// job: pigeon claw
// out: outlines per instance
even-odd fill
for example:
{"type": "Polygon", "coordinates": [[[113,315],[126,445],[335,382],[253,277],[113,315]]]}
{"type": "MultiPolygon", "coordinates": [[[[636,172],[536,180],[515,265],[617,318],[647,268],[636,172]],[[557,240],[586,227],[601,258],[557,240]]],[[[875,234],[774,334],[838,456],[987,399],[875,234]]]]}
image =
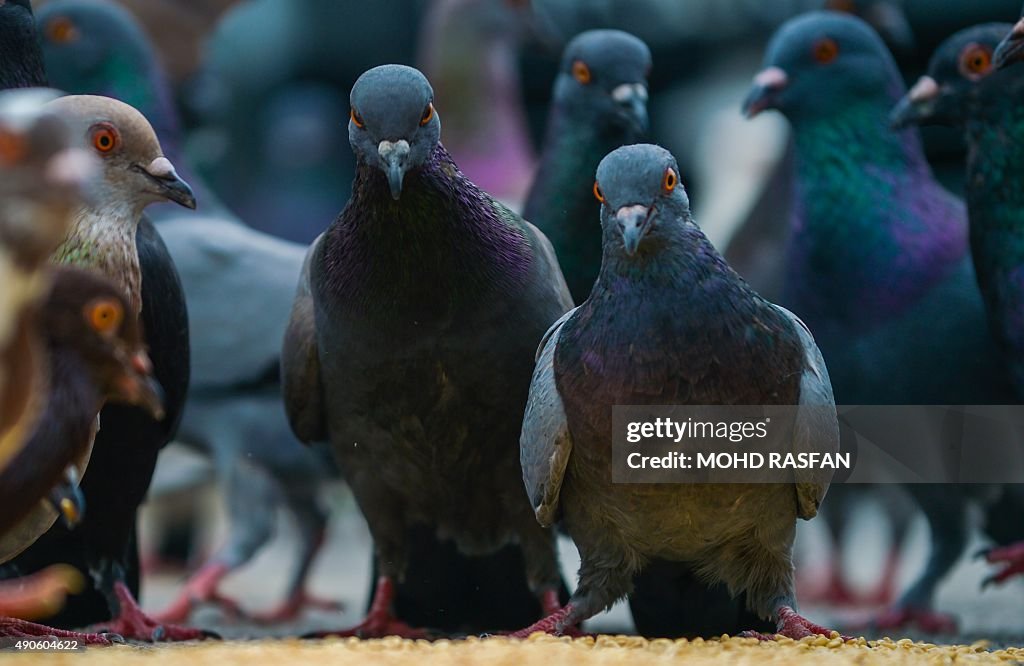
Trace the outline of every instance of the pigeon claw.
{"type": "Polygon", "coordinates": [[[126,639],[147,642],[176,642],[219,638],[218,634],[200,629],[169,624],[163,624],[146,615],[139,606],[125,584],[119,581],[114,586],[114,591],[118,599],[121,611],[118,616],[109,622],[100,624],[96,631],[119,634],[126,639]]]}
{"type": "Polygon", "coordinates": [[[0,617],[0,638],[19,639],[41,639],[52,638],[78,641],[83,645],[111,645],[115,643],[125,643],[124,639],[119,635],[102,632],[79,632],[59,629],[19,619],[6,617],[0,617]]]}
{"type": "Polygon", "coordinates": [[[740,633],[741,637],[755,638],[762,641],[772,641],[781,636],[797,640],[807,637],[822,636],[843,641],[852,640],[852,637],[844,635],[812,622],[797,613],[792,607],[782,606],[777,610],[778,624],[778,630],[774,636],[754,631],[748,631],[740,633]]]}
{"type": "Polygon", "coordinates": [[[982,583],[982,589],[990,585],[1001,584],[1013,577],[1024,574],[1024,540],[1011,545],[1003,547],[986,549],[980,553],[989,563],[1004,565],[1001,569],[986,577],[982,583]]]}

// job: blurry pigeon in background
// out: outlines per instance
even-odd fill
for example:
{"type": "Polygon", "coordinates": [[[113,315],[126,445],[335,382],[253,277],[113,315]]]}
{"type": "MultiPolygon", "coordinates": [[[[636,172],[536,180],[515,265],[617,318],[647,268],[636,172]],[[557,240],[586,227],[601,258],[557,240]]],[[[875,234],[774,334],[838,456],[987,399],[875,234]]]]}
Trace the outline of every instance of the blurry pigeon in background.
{"type": "Polygon", "coordinates": [[[540,164],[522,214],[551,239],[574,300],[582,301],[590,291],[601,264],[600,236],[594,223],[596,207],[591,190],[591,176],[600,160],[614,148],[641,140],[648,130],[646,78],[651,68],[650,51],[642,41],[624,31],[596,30],[579,34],[565,48],[555,88],[540,164]]]}
{"type": "MultiPolygon", "coordinates": [[[[192,370],[189,400],[177,438],[211,457],[227,499],[231,528],[227,543],[191,578],[174,604],[160,618],[172,622],[185,621],[193,604],[219,600],[234,610],[238,606],[216,592],[221,579],[250,560],[272,537],[276,506],[283,505],[293,512],[300,527],[299,564],[286,601],[269,616],[284,620],[301,611],[306,602],[323,606],[304,591],[306,573],[322,542],[327,516],[315,497],[320,486],[336,475],[323,452],[300,446],[289,429],[280,398],[279,353],[305,248],[248,228],[214,198],[214,204],[201,204],[196,211],[162,207],[154,215],[182,280],[189,311],[192,370]]],[[[55,0],[37,13],[50,80],[70,92],[104,94],[134,105],[152,121],[165,150],[183,175],[191,173],[181,147],[180,123],[164,73],[145,36],[128,13],[112,3],[95,0],[55,0]]],[[[200,181],[189,177],[197,192],[210,192],[200,181]]],[[[279,147],[308,155],[308,150],[282,143],[279,147]]]]}
{"type": "Polygon", "coordinates": [[[129,305],[125,317],[139,317],[150,349],[155,376],[164,390],[165,417],[157,421],[149,412],[135,407],[108,405],[101,414],[103,427],[97,435],[89,468],[80,485],[90,512],[73,532],[58,524],[14,561],[15,570],[29,573],[58,562],[68,562],[92,575],[92,589],[74,598],[53,622],[59,626],[81,626],[102,621],[106,629],[137,640],[196,638],[205,635],[198,630],[158,626],[142,613],[136,602],[137,582],[136,512],[145,495],[159,451],[172,437],[179,421],[188,382],[188,338],[185,302],[173,263],[151,224],[140,215],[147,204],[168,199],[186,206],[196,205],[189,186],[178,177],[171,162],[164,156],[151,126],[135,109],[107,97],[73,96],[56,99],[45,107],[67,120],[101,160],[104,168],[94,188],[95,201],[76,208],[71,231],[53,256],[57,262],[95,270],[113,280],[123,291],[129,305]]]}
{"type": "MultiPolygon", "coordinates": [[[[137,320],[125,316],[128,306],[120,288],[101,276],[81,269],[59,268],[40,316],[49,367],[49,392],[46,409],[32,438],[0,476],[0,495],[4,508],[4,521],[0,536],[0,563],[32,544],[61,514],[71,530],[80,522],[86,509],[76,486],[77,474],[85,470],[97,427],[99,409],[109,400],[142,405],[155,414],[161,414],[160,391],[149,375],[151,366],[144,350],[137,320]],[[58,502],[52,489],[64,487],[70,491],[58,502]],[[7,519],[20,517],[20,522],[10,529],[7,519]]],[[[60,608],[64,591],[82,591],[83,581],[72,568],[57,564],[30,578],[20,606],[9,601],[3,611],[21,617],[48,616],[60,608]]],[[[8,617],[0,617],[0,636],[7,638],[73,638],[85,644],[110,644],[108,636],[67,631],[8,617]]],[[[0,583],[2,593],[27,584],[20,579],[0,583]]]]}
{"type": "Polygon", "coordinates": [[[827,370],[809,332],[793,314],[760,298],[731,270],[692,220],[674,156],[658,146],[640,144],[617,149],[600,162],[593,190],[601,205],[603,256],[601,273],[588,300],[553,324],[541,343],[521,435],[521,457],[524,482],[538,521],[549,526],[561,516],[581,554],[580,583],[566,607],[516,635],[524,637],[537,630],[562,633],[631,592],[633,577],[654,557],[687,562],[705,580],[724,583],[734,595],[746,591],[750,610],[777,623],[778,632],[792,638],[831,633],[797,614],[791,554],[797,518],[812,519],[827,490],[829,478],[797,478],[795,483],[741,485],[689,484],[612,484],[611,405],[801,405],[792,432],[784,435],[796,450],[838,451],[839,433],[827,370]]]}
{"type": "MultiPolygon", "coordinates": [[[[940,123],[964,130],[969,148],[966,178],[967,203],[970,226],[970,245],[977,278],[987,310],[989,327],[1008,368],[1019,399],[1024,399],[1024,327],[1021,323],[1021,304],[1024,300],[1024,284],[1019,280],[1024,263],[1024,109],[1024,68],[1009,67],[998,71],[994,66],[994,51],[1013,26],[1003,23],[990,23],[966,29],[948,38],[933,55],[927,72],[893,110],[893,122],[899,125],[940,123]]],[[[1020,521],[1021,506],[1010,507],[1017,516],[1017,529],[1007,534],[992,534],[993,512],[1008,510],[1007,506],[1020,492],[1009,489],[1003,493],[1002,505],[986,507],[989,517],[985,530],[1001,545],[986,552],[989,561],[1003,566],[987,580],[999,583],[1024,572],[1024,547],[1011,543],[1024,538],[1024,522],[1020,521]]]]}
{"type": "Polygon", "coordinates": [[[431,81],[436,93],[438,110],[446,119],[446,148],[468,178],[493,197],[515,209],[521,208],[532,180],[536,159],[526,123],[520,87],[518,60],[519,44],[529,27],[531,16],[530,3],[505,0],[435,0],[424,18],[419,47],[418,65],[431,81]]]}
{"type": "Polygon", "coordinates": [[[359,165],[350,203],[308,253],[285,342],[282,360],[286,406],[292,425],[301,441],[331,440],[337,459],[371,530],[380,576],[367,620],[346,634],[423,636],[394,615],[392,602],[410,555],[406,529],[419,524],[454,542],[464,555],[485,554],[517,540],[524,555],[525,571],[506,571],[506,577],[524,576],[544,613],[557,606],[560,581],[553,534],[535,523],[518,482],[515,441],[525,400],[533,350],[545,327],[571,305],[555,256],[543,235],[464,178],[439,141],[441,123],[433,104],[433,90],[420,72],[407,66],[387,65],[364,72],[351,91],[350,140],[359,165]]]}
{"type": "MultiPolygon", "coordinates": [[[[828,361],[837,399],[844,404],[1003,404],[1016,400],[987,329],[984,310],[968,254],[966,213],[962,203],[935,183],[915,131],[893,132],[888,123],[889,112],[906,90],[891,56],[876,33],[860,19],[832,12],[811,12],[787,22],[774,36],[744,108],[749,116],[774,107],[789,119],[795,136],[795,202],[782,302],[806,321],[828,361]]],[[[953,619],[932,609],[935,587],[960,557],[966,542],[965,489],[917,484],[908,487],[928,517],[933,546],[924,572],[892,609],[875,622],[882,628],[914,623],[929,631],[951,630],[953,619]]]]}
{"type": "MultiPolygon", "coordinates": [[[[66,124],[53,114],[44,112],[43,105],[54,97],[55,92],[39,90],[0,92],[0,259],[0,279],[4,286],[0,303],[0,471],[26,441],[45,402],[39,396],[45,395],[45,366],[37,337],[33,332],[36,307],[46,293],[49,282],[48,260],[51,253],[63,239],[70,225],[72,211],[85,192],[85,187],[95,168],[87,153],[76,144],[66,124]]],[[[0,20],[4,19],[9,6],[0,6],[0,20]]]]}
{"type": "Polygon", "coordinates": [[[79,523],[84,502],[77,490],[77,480],[85,473],[97,428],[99,411],[107,401],[144,406],[157,418],[162,417],[161,389],[151,378],[152,365],[146,353],[138,321],[125,315],[126,304],[117,287],[101,276],[80,269],[64,268],[54,271],[54,283],[42,307],[38,323],[48,367],[46,406],[29,441],[0,474],[0,506],[4,507],[0,520],[0,562],[9,559],[37,540],[61,514],[70,528],[79,523]],[[50,489],[68,483],[72,495],[54,499],[50,489]]]}

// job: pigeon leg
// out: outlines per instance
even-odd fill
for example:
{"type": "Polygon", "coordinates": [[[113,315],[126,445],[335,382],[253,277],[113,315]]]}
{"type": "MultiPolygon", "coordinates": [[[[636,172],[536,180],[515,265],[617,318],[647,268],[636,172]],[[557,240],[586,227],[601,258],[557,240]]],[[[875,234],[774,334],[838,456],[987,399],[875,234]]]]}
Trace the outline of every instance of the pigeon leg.
{"type": "Polygon", "coordinates": [[[1018,575],[1024,575],[1024,540],[1008,546],[990,549],[984,553],[986,560],[990,563],[999,563],[1004,565],[1002,569],[987,577],[983,583],[983,587],[993,583],[1002,583],[1011,578],[1018,575]]]}
{"type": "MultiPolygon", "coordinates": [[[[776,612],[778,627],[776,635],[781,635],[797,640],[809,636],[820,635],[828,637],[838,637],[849,641],[849,636],[843,636],[831,630],[810,621],[797,613],[791,606],[779,606],[776,612]]],[[[775,640],[775,635],[767,635],[759,632],[747,631],[740,635],[746,637],[753,637],[763,641],[775,640]]]]}
{"type": "Polygon", "coordinates": [[[337,601],[317,598],[305,591],[306,583],[311,567],[325,540],[326,534],[327,517],[317,503],[315,495],[308,493],[308,486],[304,489],[286,489],[288,496],[287,500],[297,520],[300,533],[300,561],[291,581],[287,598],[280,606],[268,613],[258,615],[253,618],[261,623],[271,624],[295,620],[306,607],[329,612],[339,612],[344,610],[344,605],[337,601]]]}
{"type": "Polygon", "coordinates": [[[387,636],[397,636],[413,639],[425,639],[430,637],[425,630],[411,627],[394,616],[392,609],[395,593],[394,581],[388,575],[383,575],[378,578],[371,606],[363,622],[353,628],[338,632],[331,631],[312,633],[308,637],[340,637],[381,638],[387,636]]]}
{"type": "Polygon", "coordinates": [[[75,569],[66,565],[54,565],[32,575],[6,582],[0,583],[0,618],[9,616],[25,619],[35,619],[50,616],[60,610],[68,593],[79,593],[83,588],[84,582],[80,573],[75,569]]]}
{"type": "MultiPolygon", "coordinates": [[[[576,627],[605,608],[610,607],[616,600],[626,596],[631,592],[633,571],[599,568],[589,565],[585,556],[579,572],[579,584],[576,591],[565,606],[556,610],[532,625],[507,635],[513,638],[525,639],[534,633],[541,632],[555,635],[578,634],[576,627]]],[[[553,598],[549,597],[543,600],[543,606],[547,608],[557,603],[557,591],[553,598]]]]}
{"type": "Polygon", "coordinates": [[[7,617],[0,617],[0,638],[11,639],[42,639],[53,638],[79,641],[84,645],[110,645],[116,642],[124,642],[119,636],[100,633],[92,633],[63,630],[19,619],[7,617]]]}
{"type": "Polygon", "coordinates": [[[123,581],[117,580],[113,585],[113,592],[116,596],[118,612],[112,620],[99,625],[98,631],[117,634],[127,639],[150,642],[201,640],[216,636],[203,630],[169,624],[161,624],[144,613],[123,581]]]}
{"type": "Polygon", "coordinates": [[[178,623],[186,621],[194,607],[203,603],[215,603],[225,608],[232,615],[236,617],[245,615],[237,602],[221,594],[217,590],[221,581],[233,569],[230,565],[220,562],[209,562],[198,570],[186,583],[182,591],[167,609],[154,616],[155,620],[162,623],[178,623]]]}
{"type": "Polygon", "coordinates": [[[186,621],[195,606],[205,603],[217,603],[231,615],[237,617],[246,615],[237,602],[218,592],[218,587],[224,577],[250,560],[273,537],[273,522],[281,491],[278,483],[264,468],[243,459],[233,458],[217,468],[226,496],[230,529],[226,542],[189,580],[172,605],[162,612],[157,619],[162,622],[178,623],[186,621]]]}

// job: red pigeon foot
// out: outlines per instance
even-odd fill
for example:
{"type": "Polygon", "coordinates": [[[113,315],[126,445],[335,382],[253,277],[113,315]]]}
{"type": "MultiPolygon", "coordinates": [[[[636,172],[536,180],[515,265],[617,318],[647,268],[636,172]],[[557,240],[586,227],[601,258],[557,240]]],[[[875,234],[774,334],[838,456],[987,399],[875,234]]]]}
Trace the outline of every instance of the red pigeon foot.
{"type": "Polygon", "coordinates": [[[113,588],[118,598],[121,610],[119,616],[108,622],[100,623],[97,630],[117,634],[127,639],[148,642],[175,642],[216,638],[215,634],[203,630],[171,624],[162,624],[145,614],[123,582],[116,582],[113,588]]]}
{"type": "Polygon", "coordinates": [[[1024,574],[1024,540],[1008,546],[990,549],[984,552],[985,559],[990,563],[1004,565],[1001,569],[989,576],[982,582],[984,588],[990,584],[1000,584],[1013,577],[1024,574]]]}
{"type": "Polygon", "coordinates": [[[300,591],[290,597],[279,607],[269,612],[251,616],[256,621],[263,624],[273,624],[291,621],[299,618],[304,609],[314,609],[329,612],[342,612],[345,608],[344,604],[338,601],[314,597],[304,591],[300,591]]]}
{"type": "Polygon", "coordinates": [[[39,640],[51,638],[80,641],[84,645],[110,645],[116,642],[124,642],[119,635],[106,635],[102,633],[91,633],[63,630],[14,618],[0,617],[0,638],[13,639],[35,639],[39,640]]]}
{"type": "Polygon", "coordinates": [[[195,607],[205,603],[214,603],[222,607],[233,617],[243,617],[245,613],[237,602],[219,593],[217,589],[222,579],[229,573],[230,569],[225,565],[217,563],[203,566],[187,581],[181,592],[168,608],[153,617],[159,622],[166,623],[180,623],[186,621],[195,607]]]}
{"type": "MultiPolygon", "coordinates": [[[[806,637],[818,635],[832,637],[836,632],[812,622],[800,615],[790,607],[784,606],[778,610],[779,626],[775,635],[769,635],[753,631],[742,632],[741,637],[753,637],[763,641],[775,640],[778,634],[796,640],[806,637]]],[[[837,635],[843,640],[850,640],[851,636],[837,635]]]]}

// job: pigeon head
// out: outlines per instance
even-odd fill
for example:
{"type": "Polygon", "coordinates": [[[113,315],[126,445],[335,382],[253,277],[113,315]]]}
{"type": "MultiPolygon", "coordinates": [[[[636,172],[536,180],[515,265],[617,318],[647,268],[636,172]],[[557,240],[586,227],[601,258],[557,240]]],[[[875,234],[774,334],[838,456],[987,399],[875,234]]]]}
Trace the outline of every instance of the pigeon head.
{"type": "Polygon", "coordinates": [[[113,99],[99,96],[80,95],[59,98],[47,104],[47,108],[69,122],[101,164],[101,175],[97,188],[98,199],[108,206],[130,209],[140,213],[146,205],[164,201],[172,201],[191,209],[195,209],[196,201],[189,185],[178,176],[173,165],[164,155],[153,128],[143,115],[133,107],[113,99]]]}
{"type": "Polygon", "coordinates": [[[150,87],[144,80],[147,72],[156,67],[155,56],[140,28],[128,12],[118,5],[98,0],[58,0],[48,3],[37,12],[37,25],[47,72],[52,85],[72,93],[99,91],[145,110],[149,100],[143,99],[150,87]]]}
{"type": "Polygon", "coordinates": [[[647,101],[647,78],[652,62],[650,50],[642,40],[628,33],[617,30],[590,30],[577,35],[565,47],[554,91],[556,105],[565,111],[593,123],[600,120],[626,126],[638,132],[645,132],[648,126],[647,101]]]}
{"type": "Polygon", "coordinates": [[[394,200],[400,199],[405,174],[424,166],[439,143],[441,124],[433,105],[433,90],[425,76],[416,69],[401,65],[382,65],[366,71],[355,82],[350,95],[349,139],[358,161],[363,165],[380,169],[387,179],[394,200]]]}
{"type": "Polygon", "coordinates": [[[755,76],[752,88],[744,104],[744,111],[750,118],[767,109],[777,109],[793,123],[839,114],[855,103],[874,100],[887,109],[903,94],[902,80],[890,53],[876,32],[860,18],[837,12],[822,11],[806,13],[788,21],[775,33],[767,49],[763,70],[755,76]]]}
{"type": "Polygon", "coordinates": [[[1002,69],[1007,67],[1024,59],[1024,9],[1022,9],[1022,17],[1013,27],[1010,32],[999,45],[994,55],[995,65],[997,69],[1002,69]]]}
{"type": "Polygon", "coordinates": [[[0,241],[28,265],[35,265],[46,260],[67,231],[70,213],[90,192],[91,181],[98,173],[98,162],[80,145],[69,126],[57,115],[44,109],[45,104],[54,98],[57,92],[43,89],[19,89],[0,93],[0,241]]]}
{"type": "Polygon", "coordinates": [[[1000,97],[1014,77],[1012,72],[997,71],[994,66],[994,51],[1011,26],[1005,23],[989,23],[961,30],[944,41],[933,54],[927,71],[893,109],[892,122],[895,127],[901,128],[914,124],[923,125],[932,124],[955,125],[963,123],[970,112],[970,105],[991,96],[1000,97]]]}
{"type": "Polygon", "coordinates": [[[606,243],[632,257],[647,248],[653,250],[664,245],[682,223],[689,218],[689,200],[680,180],[678,164],[672,154],[660,146],[645,144],[636,144],[619,148],[608,154],[599,164],[594,189],[595,196],[601,203],[601,220],[606,243]]]}
{"type": "Polygon", "coordinates": [[[122,290],[105,277],[93,271],[66,267],[55,268],[52,287],[42,309],[42,328],[51,346],[72,351],[82,360],[93,381],[109,399],[146,408],[157,420],[163,417],[162,390],[154,378],[152,366],[146,350],[138,317],[132,316],[122,290]]]}

